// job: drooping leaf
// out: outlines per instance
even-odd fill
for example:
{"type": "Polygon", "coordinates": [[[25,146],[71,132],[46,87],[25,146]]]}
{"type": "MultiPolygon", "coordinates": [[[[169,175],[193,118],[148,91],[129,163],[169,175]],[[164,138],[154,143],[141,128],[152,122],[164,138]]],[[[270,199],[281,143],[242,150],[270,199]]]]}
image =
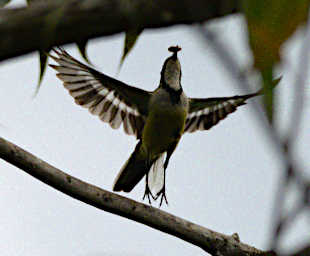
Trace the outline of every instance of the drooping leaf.
{"type": "Polygon", "coordinates": [[[119,70],[120,70],[123,64],[125,59],[134,46],[137,40],[141,33],[142,33],[143,29],[132,29],[128,31],[127,31],[125,35],[124,45],[123,52],[120,62],[119,66],[119,70]]]}
{"type": "Polygon", "coordinates": [[[52,49],[49,49],[45,51],[41,50],[39,52],[40,69],[40,71],[38,83],[36,89],[35,94],[36,96],[40,88],[41,84],[46,68],[47,61],[48,59],[48,55],[47,55],[50,51],[52,49]]]}
{"type": "MultiPolygon", "coordinates": [[[[52,38],[57,36],[56,33],[57,23],[58,25],[59,21],[63,19],[64,15],[65,5],[61,5],[57,8],[56,8],[49,13],[46,17],[44,26],[45,26],[44,32],[44,36],[41,37],[45,39],[41,42],[41,49],[39,50],[40,72],[39,78],[34,97],[38,93],[45,71],[48,58],[48,54],[52,48],[49,43],[49,41],[53,39],[52,38]]],[[[28,0],[26,4],[37,4],[40,2],[45,3],[50,0],[28,0]]]]}
{"type": "Polygon", "coordinates": [[[9,0],[0,0],[0,8],[3,7],[11,1],[9,0]]]}
{"type": "Polygon", "coordinates": [[[273,89],[274,85],[273,80],[274,82],[272,73],[273,69],[269,68],[271,69],[266,69],[261,72],[261,74],[263,81],[263,88],[264,92],[263,97],[263,101],[265,108],[266,113],[269,121],[271,124],[273,121],[273,117],[274,107],[273,109],[274,102],[274,98],[273,89]]]}
{"type": "MultiPolygon", "coordinates": [[[[34,96],[36,96],[37,95],[40,88],[43,77],[46,69],[46,65],[48,57],[49,56],[45,53],[49,53],[50,49],[49,49],[46,51],[40,50],[38,51],[39,55],[40,68],[40,72],[39,77],[38,84],[37,84],[34,96]]],[[[34,4],[41,2],[43,1],[41,0],[28,0],[26,1],[28,6],[34,4]]]]}
{"type": "Polygon", "coordinates": [[[269,121],[272,122],[273,113],[273,95],[272,91],[273,83],[273,73],[274,65],[281,61],[280,51],[283,44],[298,28],[306,22],[308,15],[310,0],[300,0],[296,1],[288,0],[243,0],[243,9],[247,24],[249,44],[254,58],[254,66],[260,71],[264,89],[264,96],[263,100],[269,121]]]}
{"type": "Polygon", "coordinates": [[[78,40],[80,41],[76,42],[78,49],[81,55],[84,59],[86,62],[90,63],[90,62],[87,56],[86,48],[88,40],[78,40]]]}
{"type": "Polygon", "coordinates": [[[255,67],[261,70],[268,68],[276,63],[280,61],[280,48],[285,41],[293,34],[298,27],[306,22],[308,15],[310,0],[299,0],[295,1],[289,0],[243,0],[243,8],[247,23],[249,38],[249,43],[253,53],[255,67]]]}

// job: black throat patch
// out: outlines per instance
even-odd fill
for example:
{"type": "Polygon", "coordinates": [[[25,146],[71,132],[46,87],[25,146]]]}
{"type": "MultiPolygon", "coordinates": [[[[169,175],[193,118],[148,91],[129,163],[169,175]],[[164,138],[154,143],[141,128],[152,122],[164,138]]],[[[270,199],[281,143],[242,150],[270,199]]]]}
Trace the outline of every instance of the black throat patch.
{"type": "Polygon", "coordinates": [[[169,94],[171,101],[173,105],[180,103],[180,97],[183,91],[182,87],[178,90],[177,91],[168,86],[166,83],[163,83],[163,89],[165,89],[169,94]]]}

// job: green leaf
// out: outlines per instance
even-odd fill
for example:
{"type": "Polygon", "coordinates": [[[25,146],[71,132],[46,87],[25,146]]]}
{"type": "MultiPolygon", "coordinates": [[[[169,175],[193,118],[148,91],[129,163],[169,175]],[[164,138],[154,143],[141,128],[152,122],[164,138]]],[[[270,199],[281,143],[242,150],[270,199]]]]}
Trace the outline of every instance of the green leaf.
{"type": "Polygon", "coordinates": [[[39,80],[36,88],[35,95],[35,96],[37,95],[41,85],[46,68],[47,60],[48,60],[48,56],[47,54],[49,53],[51,49],[49,49],[45,51],[41,50],[39,52],[40,67],[40,71],[39,80]]]}
{"type": "Polygon", "coordinates": [[[280,55],[280,49],[283,44],[296,30],[299,26],[304,24],[307,20],[310,1],[308,0],[298,0],[294,1],[290,0],[243,0],[243,10],[245,14],[249,37],[249,44],[252,50],[254,58],[254,63],[255,67],[262,71],[264,69],[268,69],[281,60],[280,55]]]}
{"type": "MultiPolygon", "coordinates": [[[[43,23],[45,28],[42,33],[43,33],[41,37],[45,39],[41,42],[41,49],[39,50],[40,72],[39,79],[34,96],[36,96],[40,88],[41,84],[45,71],[48,58],[48,54],[52,48],[49,43],[52,38],[57,36],[56,32],[56,28],[60,20],[64,19],[64,12],[66,5],[61,5],[55,9],[50,12],[44,19],[44,23],[43,23]]],[[[45,2],[48,0],[28,0],[27,3],[29,4],[33,4],[45,1],[45,2]]]]}
{"type": "Polygon", "coordinates": [[[142,33],[143,29],[134,29],[127,31],[125,37],[124,43],[123,54],[121,58],[119,66],[119,70],[120,70],[123,64],[125,59],[134,46],[137,40],[141,33],[142,33]]]}
{"type": "Polygon", "coordinates": [[[79,51],[82,57],[83,57],[86,62],[90,63],[90,62],[87,56],[86,49],[87,44],[88,40],[87,39],[85,40],[81,40],[77,42],[76,43],[79,51]]]}
{"type": "Polygon", "coordinates": [[[0,8],[3,7],[11,1],[9,0],[0,0],[0,8]]]}
{"type": "Polygon", "coordinates": [[[268,119],[272,123],[273,115],[273,105],[274,103],[272,90],[273,86],[273,73],[274,65],[281,61],[281,47],[294,32],[307,21],[310,0],[298,0],[294,1],[290,0],[243,0],[243,9],[247,24],[249,45],[252,51],[254,59],[254,65],[260,72],[263,83],[263,87],[264,95],[263,99],[268,119]]]}
{"type": "Polygon", "coordinates": [[[267,69],[269,70],[264,70],[262,73],[263,83],[264,87],[263,88],[264,93],[263,96],[263,101],[268,119],[271,124],[273,121],[273,112],[274,97],[273,93],[274,83],[272,72],[272,69],[267,69]]]}

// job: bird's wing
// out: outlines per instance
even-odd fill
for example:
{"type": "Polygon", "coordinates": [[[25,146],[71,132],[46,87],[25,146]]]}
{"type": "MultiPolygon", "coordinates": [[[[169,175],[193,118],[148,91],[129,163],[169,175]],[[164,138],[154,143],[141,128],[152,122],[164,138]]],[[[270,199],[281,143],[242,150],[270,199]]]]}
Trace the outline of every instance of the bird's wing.
{"type": "Polygon", "coordinates": [[[240,106],[246,104],[246,100],[250,98],[261,94],[263,92],[259,90],[259,92],[251,94],[246,95],[229,97],[213,98],[189,98],[189,112],[186,121],[185,128],[185,132],[193,132],[197,130],[207,130],[218,123],[219,121],[223,119],[229,114],[233,112],[240,106]]]}
{"type": "Polygon", "coordinates": [[[68,54],[65,50],[59,48],[54,50],[58,57],[50,55],[59,65],[49,65],[58,72],[57,77],[63,81],[64,86],[75,100],[77,104],[89,109],[91,113],[98,116],[104,122],[109,123],[112,128],[117,129],[123,122],[124,131],[130,135],[132,134],[139,138],[143,129],[145,120],[148,110],[148,104],[150,96],[149,92],[133,87],[99,72],[92,68],[81,63],[68,54]]]}

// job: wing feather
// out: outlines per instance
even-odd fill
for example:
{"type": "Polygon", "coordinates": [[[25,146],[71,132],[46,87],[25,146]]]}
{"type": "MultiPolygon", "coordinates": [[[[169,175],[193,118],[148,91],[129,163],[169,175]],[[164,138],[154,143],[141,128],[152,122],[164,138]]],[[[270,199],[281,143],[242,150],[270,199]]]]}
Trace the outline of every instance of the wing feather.
{"type": "Polygon", "coordinates": [[[140,139],[148,109],[148,104],[150,93],[145,91],[128,85],[101,73],[83,64],[72,57],[63,48],[54,49],[54,53],[58,56],[51,56],[58,65],[49,65],[58,72],[57,77],[63,81],[64,86],[69,92],[77,104],[88,109],[91,114],[96,115],[104,122],[108,122],[113,129],[118,129],[123,124],[124,131],[128,134],[133,135],[140,139]]]}
{"type": "Polygon", "coordinates": [[[191,133],[200,130],[207,130],[215,125],[225,118],[231,113],[235,111],[240,106],[246,104],[246,100],[253,97],[260,95],[261,91],[251,94],[231,97],[213,98],[199,99],[201,98],[190,98],[189,102],[190,102],[189,112],[188,116],[186,120],[185,128],[185,132],[191,133]]]}

